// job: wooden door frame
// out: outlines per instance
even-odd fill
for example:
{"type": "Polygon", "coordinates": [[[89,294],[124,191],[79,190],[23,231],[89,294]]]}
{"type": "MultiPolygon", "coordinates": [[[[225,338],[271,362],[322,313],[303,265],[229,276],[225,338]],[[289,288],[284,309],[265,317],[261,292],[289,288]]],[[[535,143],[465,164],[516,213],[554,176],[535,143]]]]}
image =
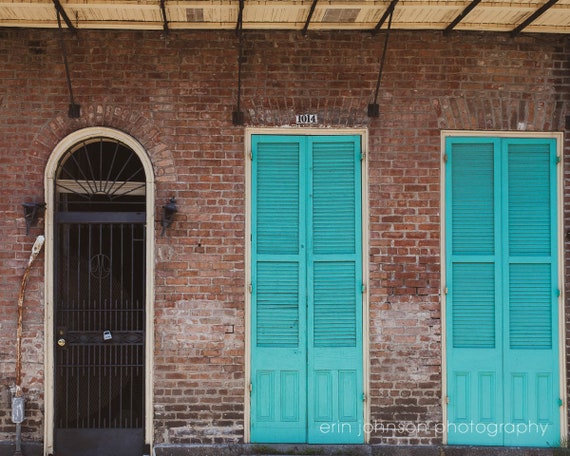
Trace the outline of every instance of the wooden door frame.
{"type": "MultiPolygon", "coordinates": [[[[365,400],[363,406],[363,419],[365,424],[370,422],[369,383],[369,370],[370,366],[369,351],[369,264],[368,260],[369,240],[368,181],[368,130],[360,128],[351,129],[347,128],[334,129],[314,128],[253,128],[245,128],[244,153],[245,175],[245,202],[246,206],[245,221],[245,281],[244,285],[245,307],[245,354],[244,399],[244,443],[251,443],[251,409],[250,405],[251,365],[251,295],[249,291],[249,286],[251,282],[251,240],[252,229],[251,225],[252,205],[252,135],[331,136],[360,136],[361,140],[361,191],[362,269],[362,279],[365,290],[362,294],[362,362],[363,388],[365,400]]],[[[365,433],[365,443],[369,442],[369,434],[365,433]]]]}
{"type": "Polygon", "coordinates": [[[85,140],[102,137],[120,141],[131,149],[140,160],[145,171],[146,187],[146,260],[145,294],[146,298],[145,363],[145,420],[144,424],[145,444],[152,447],[153,429],[153,389],[152,389],[154,365],[153,359],[154,337],[153,323],[154,319],[154,220],[155,216],[154,203],[154,174],[151,160],[142,145],[132,137],[118,130],[105,127],[88,127],[76,131],[63,138],[54,148],[45,168],[44,187],[46,204],[45,219],[45,280],[44,284],[45,304],[44,337],[44,455],[54,454],[54,424],[55,402],[54,377],[55,362],[54,355],[54,266],[55,257],[54,244],[55,227],[54,220],[55,174],[59,161],[70,148],[85,140]]]}

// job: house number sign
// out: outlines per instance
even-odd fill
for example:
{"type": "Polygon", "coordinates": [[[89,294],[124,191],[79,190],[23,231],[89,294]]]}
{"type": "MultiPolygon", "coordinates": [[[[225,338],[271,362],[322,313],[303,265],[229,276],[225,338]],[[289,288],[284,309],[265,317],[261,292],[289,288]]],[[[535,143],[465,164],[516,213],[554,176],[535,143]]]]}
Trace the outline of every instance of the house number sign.
{"type": "Polygon", "coordinates": [[[295,116],[296,120],[296,124],[302,125],[311,124],[317,124],[318,122],[317,114],[300,114],[295,116]]]}

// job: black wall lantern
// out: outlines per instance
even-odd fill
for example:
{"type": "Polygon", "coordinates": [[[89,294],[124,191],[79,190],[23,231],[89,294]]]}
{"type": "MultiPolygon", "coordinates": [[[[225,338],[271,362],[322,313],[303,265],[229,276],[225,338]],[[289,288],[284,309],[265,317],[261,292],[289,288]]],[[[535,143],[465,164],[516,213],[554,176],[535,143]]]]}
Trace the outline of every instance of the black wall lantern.
{"type": "Polygon", "coordinates": [[[162,227],[162,231],[161,236],[164,236],[166,229],[170,227],[172,224],[174,216],[178,211],[174,196],[172,197],[166,205],[162,206],[163,211],[161,223],[162,227]]]}
{"type": "Polygon", "coordinates": [[[38,219],[40,215],[44,210],[46,205],[45,203],[38,203],[28,202],[22,204],[24,212],[24,215],[26,223],[26,235],[28,235],[30,228],[36,226],[38,219]]]}

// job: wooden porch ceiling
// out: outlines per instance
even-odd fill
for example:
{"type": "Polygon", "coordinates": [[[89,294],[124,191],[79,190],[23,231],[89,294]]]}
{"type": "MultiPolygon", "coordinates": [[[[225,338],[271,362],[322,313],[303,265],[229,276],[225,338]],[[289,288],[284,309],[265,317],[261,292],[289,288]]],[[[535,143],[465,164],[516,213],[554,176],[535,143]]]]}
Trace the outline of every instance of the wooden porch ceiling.
{"type": "Polygon", "coordinates": [[[85,29],[135,29],[139,30],[212,29],[235,29],[240,19],[243,30],[277,29],[306,31],[319,30],[350,30],[373,31],[385,27],[387,13],[393,8],[392,29],[458,31],[486,31],[520,33],[551,33],[570,34],[570,0],[317,0],[243,0],[243,13],[240,17],[240,0],[190,0],[186,1],[164,0],[36,0],[19,1],[0,0],[0,27],[58,28],[57,9],[66,21],[68,28],[85,29]]]}

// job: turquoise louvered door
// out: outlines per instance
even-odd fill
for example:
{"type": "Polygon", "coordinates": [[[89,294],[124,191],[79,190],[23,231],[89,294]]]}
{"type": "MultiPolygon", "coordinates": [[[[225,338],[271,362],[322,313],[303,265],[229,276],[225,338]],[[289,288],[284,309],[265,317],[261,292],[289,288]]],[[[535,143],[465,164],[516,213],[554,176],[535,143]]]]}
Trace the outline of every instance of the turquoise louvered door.
{"type": "Polygon", "coordinates": [[[303,183],[305,173],[301,145],[295,137],[265,137],[253,136],[252,141],[253,156],[252,171],[252,307],[251,432],[252,442],[282,443],[303,442],[306,437],[306,295],[306,258],[304,217],[306,193],[303,183]]]}
{"type": "Polygon", "coordinates": [[[252,138],[252,348],[251,437],[253,442],[278,443],[294,442],[331,443],[362,442],[362,306],[360,175],[360,137],[252,136],[252,138]]]}
{"type": "Polygon", "coordinates": [[[560,416],[558,364],[558,274],[556,198],[556,150],[554,141],[524,141],[515,139],[503,142],[502,157],[506,173],[503,193],[504,209],[503,235],[505,250],[503,261],[505,293],[508,297],[504,316],[505,353],[504,360],[505,422],[518,424],[522,430],[524,424],[536,424],[523,433],[505,433],[505,444],[555,446],[560,442],[560,416]]]}
{"type": "Polygon", "coordinates": [[[309,196],[308,241],[308,305],[308,392],[308,440],[312,443],[363,443],[362,428],[363,424],[362,395],[362,309],[360,160],[360,145],[358,137],[307,137],[310,162],[309,196]]]}
{"type": "Polygon", "coordinates": [[[448,328],[447,335],[447,385],[449,402],[448,413],[448,441],[452,444],[491,444],[495,441],[489,436],[463,431],[471,422],[480,423],[502,422],[502,380],[502,316],[497,303],[501,301],[500,270],[501,243],[496,234],[500,227],[500,209],[496,203],[497,190],[496,183],[500,181],[499,169],[495,166],[498,142],[491,140],[462,141],[456,139],[448,140],[447,149],[448,160],[446,174],[447,246],[447,284],[448,288],[447,307],[448,328]]]}
{"type": "Polygon", "coordinates": [[[452,444],[548,446],[559,442],[558,364],[557,335],[556,176],[555,144],[553,140],[496,138],[447,138],[446,197],[447,340],[448,440],[452,444]]]}

